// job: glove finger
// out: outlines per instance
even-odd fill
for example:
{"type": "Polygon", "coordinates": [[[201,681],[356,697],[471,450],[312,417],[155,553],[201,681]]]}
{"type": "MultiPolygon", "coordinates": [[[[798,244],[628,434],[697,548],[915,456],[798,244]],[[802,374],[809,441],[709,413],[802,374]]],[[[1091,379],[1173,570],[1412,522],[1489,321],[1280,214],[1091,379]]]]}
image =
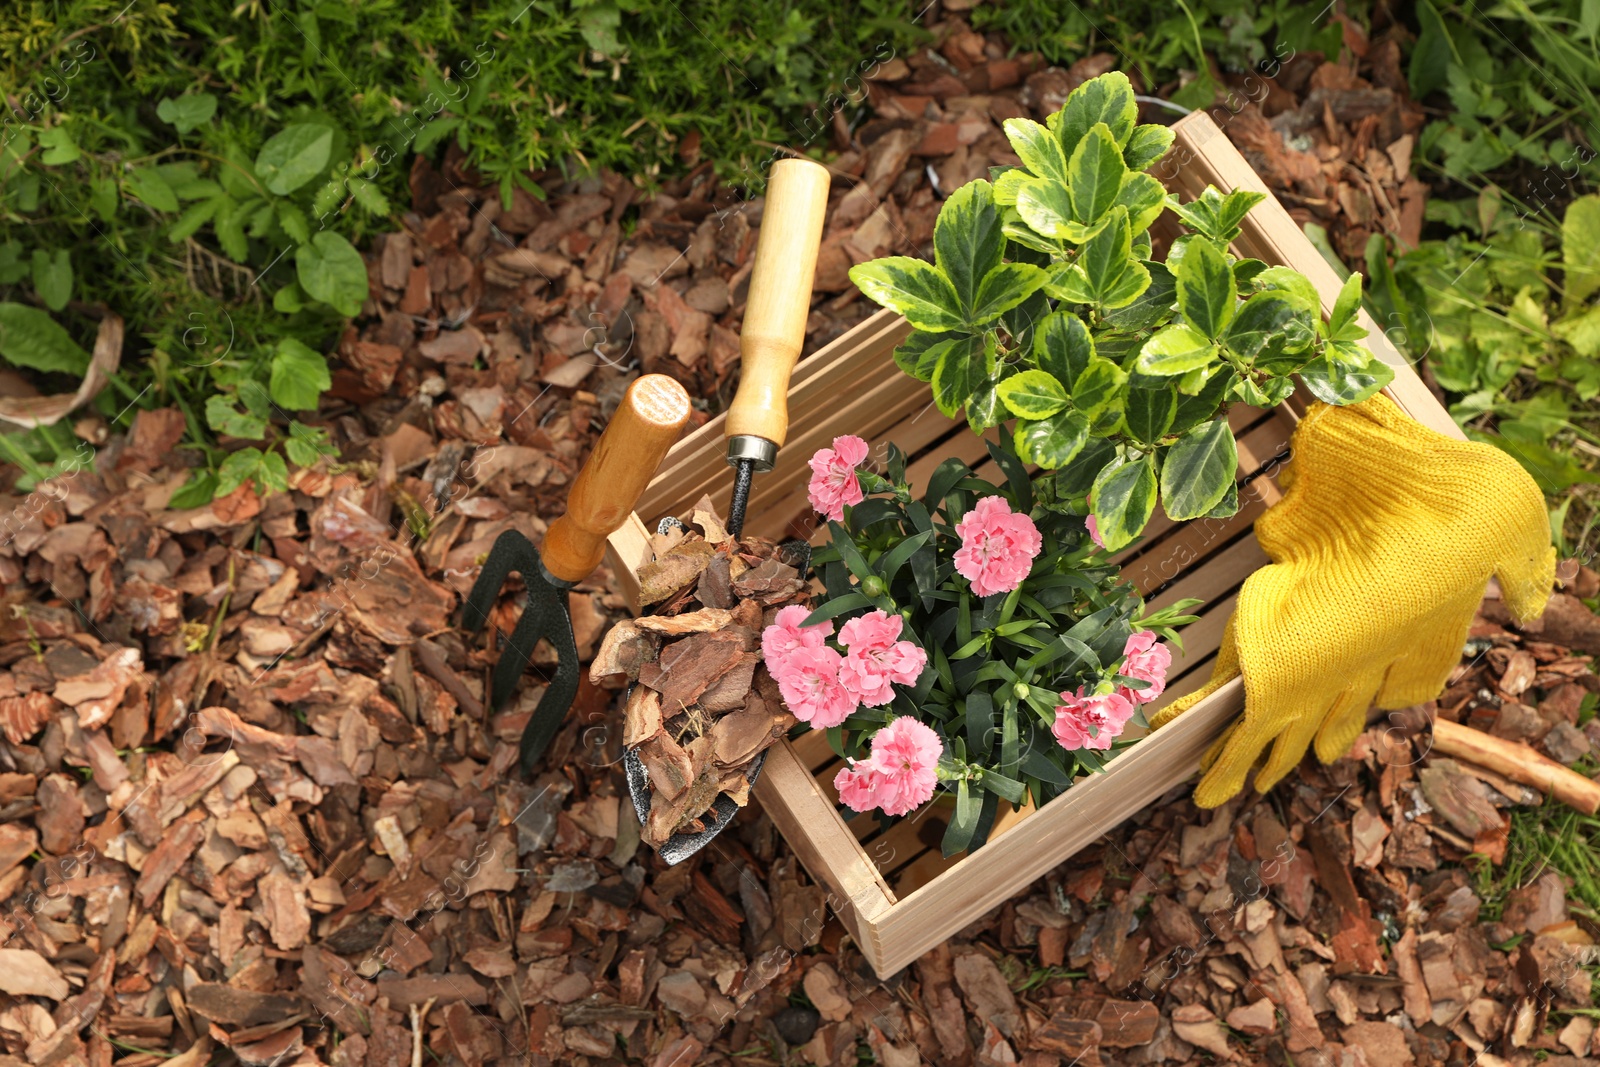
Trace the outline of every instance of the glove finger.
{"type": "Polygon", "coordinates": [[[1500,583],[1503,599],[1517,624],[1527,624],[1544,613],[1553,589],[1557,553],[1553,545],[1525,550],[1520,557],[1498,567],[1496,573],[1500,583]]]}
{"type": "Polygon", "coordinates": [[[1247,705],[1244,715],[1227,734],[1213,762],[1196,787],[1194,801],[1200,807],[1213,809],[1242,792],[1246,779],[1262,754],[1283,730],[1277,724],[1286,722],[1284,718],[1276,715],[1266,722],[1247,705]]]}
{"type": "Polygon", "coordinates": [[[1463,611],[1458,606],[1448,604],[1411,628],[1412,646],[1389,666],[1375,695],[1378,706],[1386,710],[1407,707],[1434,699],[1442,690],[1451,672],[1460,661],[1477,599],[1473,598],[1463,611]]]}
{"type": "Polygon", "coordinates": [[[1265,793],[1300,764],[1324,718],[1325,709],[1318,704],[1304,704],[1290,712],[1287,727],[1278,736],[1264,765],[1256,774],[1254,785],[1256,792],[1265,793]]]}
{"type": "Polygon", "coordinates": [[[1371,706],[1381,681],[1380,677],[1369,675],[1359,678],[1337,698],[1325,717],[1316,736],[1315,749],[1318,758],[1325,766],[1347,755],[1357,736],[1366,728],[1366,712],[1371,706]]]}
{"type": "Polygon", "coordinates": [[[1234,621],[1236,616],[1229,616],[1209,680],[1202,688],[1173,700],[1148,720],[1153,731],[1169,723],[1179,715],[1215,692],[1241,673],[1234,638],[1234,621]]]}

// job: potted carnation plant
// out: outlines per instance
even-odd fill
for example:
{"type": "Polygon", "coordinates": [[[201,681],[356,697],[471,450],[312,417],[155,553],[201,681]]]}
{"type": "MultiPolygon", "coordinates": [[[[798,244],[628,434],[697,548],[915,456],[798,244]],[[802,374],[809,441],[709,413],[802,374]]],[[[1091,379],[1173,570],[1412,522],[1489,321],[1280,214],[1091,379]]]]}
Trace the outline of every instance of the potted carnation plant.
{"type": "Polygon", "coordinates": [[[1008,119],[1004,129],[1023,166],[1000,169],[951,193],[934,227],[934,263],[897,256],[857,265],[850,276],[869,298],[902,314],[915,330],[894,354],[900,369],[929,384],[938,409],[981,433],[1000,431],[988,448],[1005,484],[990,484],[954,458],[938,466],[919,496],[907,485],[905,457],[892,444],[870,468],[866,441],[843,435],[812,457],[811,502],[829,521],[830,541],[813,557],[828,595],[815,611],[788,607],[765,629],[762,654],[795,718],[822,730],[847,764],[834,781],[846,809],[903,816],[948,787],[955,806],[942,847],[947,855],[983,844],[1001,802],[1043,805],[1130,740],[1123,734],[1164,687],[1172,642],[1192,600],[1149,614],[1109,557],[1137,539],[1159,503],[1174,522],[1237,512],[1237,447],[1226,417],[1231,402],[1270,408],[1289,397],[1297,377],[1318,399],[1337,404],[1361,401],[1392,380],[1393,372],[1359,343],[1360,275],[1351,276],[1325,322],[1315,286],[1293,269],[1235,257],[1228,249],[1261,193],[1208,189],[1189,203],[1172,197],[1148,171],[1173,142],[1170,129],[1139,123],[1128,78],[1114,71],[1081,85],[1046,123],[1008,119]],[[1169,210],[1183,227],[1159,258],[1149,227],[1169,210]]]}

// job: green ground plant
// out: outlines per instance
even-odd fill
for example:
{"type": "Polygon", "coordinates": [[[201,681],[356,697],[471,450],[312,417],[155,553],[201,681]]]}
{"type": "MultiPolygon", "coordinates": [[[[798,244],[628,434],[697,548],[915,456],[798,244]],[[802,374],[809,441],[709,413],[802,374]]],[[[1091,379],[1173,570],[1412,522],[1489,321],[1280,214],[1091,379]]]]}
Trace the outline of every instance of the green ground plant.
{"type": "MultiPolygon", "coordinates": [[[[45,388],[68,388],[83,369],[101,307],[123,315],[128,325],[122,370],[97,402],[101,413],[128,421],[137,406],[179,405],[190,424],[185,444],[206,461],[181,501],[196,504],[249,478],[262,488],[281,488],[290,462],[308,462],[327,446],[317,431],[302,423],[330,382],[324,352],[368,291],[358,248],[390,228],[410,199],[407,178],[416,153],[438,159],[452,141],[467,167],[509,201],[515,189],[542,198],[531,172],[579,175],[605,166],[648,186],[705,158],[731,183],[758,187],[774,143],[819,145],[832,109],[857,115],[862,74],[925,36],[911,3],[741,5],[722,0],[691,5],[603,0],[509,0],[343,3],[199,2],[178,4],[34,0],[0,12],[0,85],[11,102],[0,138],[0,306],[0,363],[28,369],[45,388]],[[48,315],[58,330],[19,329],[28,311],[48,315]]],[[[39,431],[7,438],[5,456],[32,465],[28,480],[61,468],[60,441],[39,431]]]]}
{"type": "Polygon", "coordinates": [[[1551,498],[1551,530],[1562,553],[1587,555],[1593,551],[1600,504],[1594,460],[1600,456],[1600,307],[1590,301],[1600,289],[1600,195],[1589,194],[1571,202],[1559,227],[1553,230],[1534,215],[1516,212],[1490,191],[1470,201],[1433,201],[1429,216],[1457,231],[1445,238],[1427,241],[1388,268],[1381,240],[1369,252],[1374,298],[1390,320],[1404,322],[1414,358],[1425,358],[1434,381],[1447,393],[1451,413],[1471,437],[1496,444],[1517,458],[1551,498]]]}

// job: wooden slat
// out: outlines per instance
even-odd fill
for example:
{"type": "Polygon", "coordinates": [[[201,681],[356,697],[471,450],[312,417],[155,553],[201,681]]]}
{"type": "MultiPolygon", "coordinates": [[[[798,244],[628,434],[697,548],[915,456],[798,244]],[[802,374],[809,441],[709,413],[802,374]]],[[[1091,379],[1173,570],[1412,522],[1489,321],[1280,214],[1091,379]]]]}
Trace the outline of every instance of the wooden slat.
{"type": "Polygon", "coordinates": [[[835,910],[859,943],[868,943],[868,925],[882,919],[896,899],[841,818],[819,789],[816,781],[786,740],[770,747],[762,772],[752,789],[756,797],[808,871],[835,895],[835,910]]]}
{"type": "Polygon", "coordinates": [[[1200,757],[1221,729],[1243,706],[1243,689],[1237,679],[1174,721],[1147,742],[1129,748],[1113,759],[1106,773],[1090,777],[1026,819],[1023,826],[986,846],[971,862],[957,863],[902,899],[877,923],[877,957],[870,960],[879,974],[891,974],[911,962],[936,941],[967,924],[1044,873],[1067,856],[1100,837],[1198,769],[1200,757]]]}

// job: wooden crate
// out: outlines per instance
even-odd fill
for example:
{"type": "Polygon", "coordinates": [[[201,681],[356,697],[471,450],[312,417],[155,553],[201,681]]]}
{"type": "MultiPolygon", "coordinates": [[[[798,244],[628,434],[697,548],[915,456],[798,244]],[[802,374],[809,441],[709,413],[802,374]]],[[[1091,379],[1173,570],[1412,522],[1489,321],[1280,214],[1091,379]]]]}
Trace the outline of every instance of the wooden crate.
{"type": "MultiPolygon", "coordinates": [[[[754,792],[813,877],[828,890],[835,911],[880,976],[893,973],[1195,774],[1202,754],[1243,705],[1242,684],[1236,679],[1144,742],[1116,755],[1104,773],[1087,778],[1041,809],[1004,814],[977,857],[945,859],[939,850],[950,807],[937,801],[881,830],[872,816],[843,821],[831,781],[839,765],[819,730],[772,748],[754,792]]],[[[891,440],[909,455],[911,482],[919,485],[945,457],[960,456],[991,481],[1002,482],[979,437],[934,409],[926,386],[897,370],[890,353],[910,330],[901,318],[884,311],[801,362],[790,388],[791,434],[772,473],[756,478],[746,530],[774,537],[819,532],[806,500],[807,458],[839,433],[856,433],[879,446],[891,440]]],[[[1271,412],[1234,405],[1229,417],[1239,443],[1240,512],[1229,519],[1171,523],[1158,510],[1140,542],[1118,555],[1125,574],[1156,608],[1188,596],[1205,600],[1175,653],[1166,693],[1149,711],[1205,683],[1243,580],[1268,561],[1252,535],[1253,520],[1280,497],[1276,477],[1304,402],[1298,398],[1271,412]]],[[[1292,267],[1310,277],[1329,311],[1341,285],[1338,277],[1207,114],[1194,113],[1175,125],[1176,142],[1163,168],[1168,185],[1187,199],[1211,183],[1225,192],[1241,188],[1270,193],[1246,218],[1236,253],[1292,267]]],[[[705,492],[719,502],[732,490],[719,417],[675,445],[638,509],[648,519],[685,512],[705,492]]],[[[1388,393],[1408,414],[1434,429],[1459,437],[1457,426],[1365,313],[1369,348],[1397,370],[1388,393]]],[[[612,567],[626,581],[647,557],[645,523],[635,520],[612,537],[612,567]]]]}

